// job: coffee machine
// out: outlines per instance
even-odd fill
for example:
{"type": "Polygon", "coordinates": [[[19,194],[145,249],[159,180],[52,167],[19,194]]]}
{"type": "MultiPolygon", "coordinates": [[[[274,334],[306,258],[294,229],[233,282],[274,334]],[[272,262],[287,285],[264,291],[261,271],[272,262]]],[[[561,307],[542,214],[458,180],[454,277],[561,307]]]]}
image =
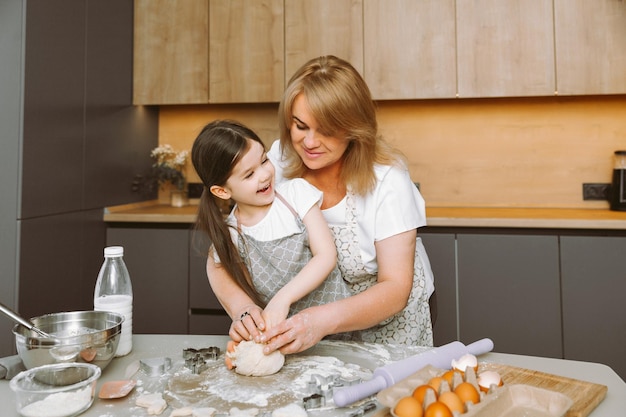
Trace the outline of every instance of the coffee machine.
{"type": "Polygon", "coordinates": [[[610,209],[618,211],[626,211],[626,150],[618,150],[614,152],[614,163],[613,176],[610,194],[610,209]]]}

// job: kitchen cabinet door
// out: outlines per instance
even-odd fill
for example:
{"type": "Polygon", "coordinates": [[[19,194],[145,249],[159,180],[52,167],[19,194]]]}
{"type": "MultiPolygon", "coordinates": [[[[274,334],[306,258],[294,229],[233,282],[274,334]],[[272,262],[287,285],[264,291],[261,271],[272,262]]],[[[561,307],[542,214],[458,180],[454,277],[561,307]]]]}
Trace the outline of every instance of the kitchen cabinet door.
{"type": "Polygon", "coordinates": [[[349,61],[361,74],[363,70],[363,0],[347,0],[343,1],[329,0],[292,0],[285,3],[285,57],[286,77],[287,81],[299,67],[312,58],[324,55],[334,55],[349,61]]]}
{"type": "Polygon", "coordinates": [[[182,104],[207,103],[209,99],[209,60],[208,33],[209,13],[208,0],[135,0],[134,32],[133,103],[137,105],[148,104],[182,104]]]}
{"type": "Polygon", "coordinates": [[[483,97],[545,96],[555,94],[554,41],[553,8],[552,0],[456,0],[457,24],[458,94],[460,98],[483,97]]]}
{"type": "Polygon", "coordinates": [[[85,60],[86,2],[79,0],[65,1],[30,1],[25,5],[27,12],[25,34],[26,47],[24,54],[24,94],[23,133],[21,171],[21,219],[78,211],[82,208],[83,166],[84,162],[81,156],[84,138],[85,60]]]}
{"type": "Polygon", "coordinates": [[[431,311],[433,322],[434,345],[439,346],[459,339],[457,318],[458,308],[456,270],[456,239],[454,233],[431,233],[427,227],[418,230],[418,236],[422,239],[433,271],[435,283],[435,292],[431,298],[431,311]]]}
{"type": "Polygon", "coordinates": [[[284,17],[282,0],[209,0],[209,7],[209,92],[209,102],[214,103],[237,103],[276,102],[280,100],[284,87],[284,17]]]}
{"type": "Polygon", "coordinates": [[[189,265],[189,231],[186,225],[182,228],[157,226],[153,227],[143,225],[136,227],[107,227],[107,245],[119,245],[124,247],[124,258],[132,281],[134,302],[133,311],[133,333],[172,334],[188,334],[188,287],[189,265]]]}
{"type": "Polygon", "coordinates": [[[611,0],[554,0],[555,23],[556,63],[557,91],[561,95],[626,94],[626,2],[611,0]]]}
{"type": "Polygon", "coordinates": [[[191,234],[189,264],[189,308],[190,312],[189,325],[189,334],[228,334],[229,329],[232,321],[213,292],[209,283],[206,270],[206,265],[208,249],[210,245],[208,237],[203,233],[192,231],[191,234]]]}
{"type": "MultiPolygon", "coordinates": [[[[133,0],[106,0],[90,2],[87,11],[87,44],[85,68],[86,69],[84,123],[85,139],[83,153],[83,206],[88,209],[99,208],[154,198],[146,193],[134,191],[132,183],[138,176],[150,172],[153,161],[149,154],[158,144],[158,107],[145,108],[131,105],[133,62],[133,0]]],[[[104,245],[104,236],[101,236],[99,246],[104,245]]]]}
{"type": "Polygon", "coordinates": [[[626,361],[624,357],[626,342],[626,304],[623,299],[626,292],[626,237],[600,236],[563,236],[560,237],[563,303],[563,324],[564,358],[569,359],[604,363],[614,369],[622,378],[626,378],[626,361]]]}
{"type": "Polygon", "coordinates": [[[364,77],[370,88],[374,98],[380,100],[391,99],[454,98],[456,94],[455,8],[455,0],[369,0],[364,3],[364,77]]]}
{"type": "Polygon", "coordinates": [[[492,338],[497,352],[523,354],[561,358],[563,354],[561,324],[561,299],[559,277],[559,244],[557,236],[537,235],[475,234],[464,233],[457,235],[458,253],[458,280],[460,333],[461,341],[468,343],[486,337],[492,338]]]}
{"type": "Polygon", "coordinates": [[[93,310],[93,294],[99,270],[103,261],[103,249],[105,226],[102,222],[102,209],[73,212],[24,220],[20,221],[19,264],[19,298],[18,311],[24,317],[29,318],[45,314],[72,311],[93,310]]]}

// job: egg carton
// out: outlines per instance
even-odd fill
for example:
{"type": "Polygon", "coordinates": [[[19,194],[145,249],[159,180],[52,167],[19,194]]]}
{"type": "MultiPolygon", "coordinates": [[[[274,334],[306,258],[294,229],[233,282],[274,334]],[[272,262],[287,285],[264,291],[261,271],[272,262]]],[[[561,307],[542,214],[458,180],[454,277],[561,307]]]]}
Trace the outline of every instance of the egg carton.
{"type": "MultiPolygon", "coordinates": [[[[476,405],[468,401],[465,405],[466,409],[465,413],[453,412],[454,417],[549,417],[563,417],[574,402],[568,396],[557,392],[522,384],[504,384],[498,387],[492,385],[486,392],[480,389],[476,381],[476,374],[472,368],[467,368],[463,381],[470,382],[480,394],[480,400],[476,405]]],[[[385,406],[390,408],[391,415],[396,417],[393,411],[396,403],[405,396],[411,396],[416,387],[427,383],[433,378],[441,375],[446,371],[429,365],[412,375],[377,394],[377,400],[385,406]]],[[[455,374],[451,387],[445,379],[440,383],[439,394],[450,390],[460,383],[461,374],[455,374]]],[[[424,400],[425,406],[434,401],[434,391],[428,391],[424,400]]]]}

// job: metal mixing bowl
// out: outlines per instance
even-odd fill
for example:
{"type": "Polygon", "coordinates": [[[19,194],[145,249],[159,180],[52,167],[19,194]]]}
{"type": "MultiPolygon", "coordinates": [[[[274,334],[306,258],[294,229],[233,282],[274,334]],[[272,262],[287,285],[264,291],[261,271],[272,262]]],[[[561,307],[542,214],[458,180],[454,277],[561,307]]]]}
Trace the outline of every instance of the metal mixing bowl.
{"type": "Polygon", "coordinates": [[[17,351],[25,366],[28,369],[48,364],[74,362],[85,362],[94,364],[104,369],[114,357],[119,343],[123,320],[123,316],[116,313],[101,311],[81,311],[73,312],[54,313],[32,318],[30,322],[54,338],[45,338],[19,324],[15,325],[13,329],[15,336],[17,351]]]}

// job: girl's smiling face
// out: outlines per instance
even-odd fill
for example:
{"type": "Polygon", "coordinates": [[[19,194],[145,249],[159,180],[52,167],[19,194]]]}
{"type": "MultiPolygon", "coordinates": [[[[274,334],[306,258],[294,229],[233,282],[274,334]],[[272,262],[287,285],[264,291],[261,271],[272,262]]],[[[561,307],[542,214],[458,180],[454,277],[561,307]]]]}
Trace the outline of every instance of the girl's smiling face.
{"type": "Polygon", "coordinates": [[[274,178],[275,170],[273,165],[268,158],[262,145],[256,141],[248,140],[250,146],[245,153],[233,168],[232,173],[223,188],[226,197],[231,198],[240,206],[266,206],[272,203],[274,199],[274,178]]]}
{"type": "Polygon", "coordinates": [[[311,170],[340,166],[342,164],[343,156],[350,142],[343,137],[333,136],[323,131],[311,113],[309,106],[304,95],[300,93],[295,99],[292,108],[292,123],[290,129],[290,135],[293,146],[305,165],[311,170]]]}

